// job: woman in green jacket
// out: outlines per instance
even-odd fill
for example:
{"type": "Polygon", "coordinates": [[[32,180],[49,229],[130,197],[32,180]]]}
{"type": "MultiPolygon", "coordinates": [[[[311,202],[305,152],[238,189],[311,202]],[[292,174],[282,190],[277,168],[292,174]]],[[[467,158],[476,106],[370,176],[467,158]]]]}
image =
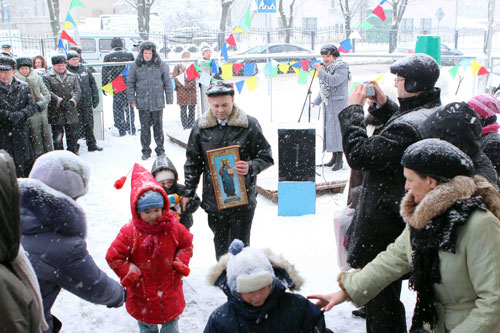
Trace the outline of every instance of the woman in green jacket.
{"type": "Polygon", "coordinates": [[[418,293],[410,332],[496,333],[500,331],[500,211],[500,193],[482,176],[471,177],[474,171],[472,162],[468,156],[453,145],[438,139],[426,139],[409,146],[402,157],[407,193],[401,204],[401,214],[408,225],[395,242],[360,271],[339,274],[338,280],[341,291],[326,295],[313,295],[308,298],[318,299],[317,305],[327,311],[337,304],[350,299],[357,307],[365,304],[389,284],[406,274],[410,274],[409,286],[418,293]]]}

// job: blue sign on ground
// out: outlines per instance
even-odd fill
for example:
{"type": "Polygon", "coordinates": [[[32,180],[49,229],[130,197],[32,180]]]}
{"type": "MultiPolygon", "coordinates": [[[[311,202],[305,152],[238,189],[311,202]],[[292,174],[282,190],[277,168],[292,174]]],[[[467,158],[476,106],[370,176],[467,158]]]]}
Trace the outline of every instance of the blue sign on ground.
{"type": "Polygon", "coordinates": [[[276,13],[276,0],[258,0],[257,12],[260,13],[276,13]]]}

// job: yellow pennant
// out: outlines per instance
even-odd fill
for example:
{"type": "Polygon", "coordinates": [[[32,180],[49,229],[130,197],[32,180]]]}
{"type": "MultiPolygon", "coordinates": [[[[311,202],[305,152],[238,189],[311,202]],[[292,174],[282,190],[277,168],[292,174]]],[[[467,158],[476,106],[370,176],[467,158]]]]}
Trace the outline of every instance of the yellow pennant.
{"type": "Polygon", "coordinates": [[[258,87],[258,84],[255,76],[251,76],[253,77],[248,78],[245,82],[249,90],[250,92],[258,87]]]}
{"type": "Polygon", "coordinates": [[[109,84],[103,85],[101,89],[112,96],[113,96],[114,93],[113,88],[111,83],[107,83],[109,84]]]}
{"type": "Polygon", "coordinates": [[[233,77],[233,65],[231,64],[222,64],[221,69],[222,67],[222,79],[232,79],[233,77]]]}
{"type": "Polygon", "coordinates": [[[297,75],[299,75],[300,71],[301,70],[295,67],[292,67],[292,68],[297,75]]]}
{"type": "Polygon", "coordinates": [[[376,82],[379,83],[383,76],[384,75],[381,75],[376,78],[375,79],[376,82]]]}
{"type": "Polygon", "coordinates": [[[249,34],[244,30],[238,26],[236,26],[236,27],[233,31],[233,33],[238,33],[236,32],[245,33],[247,35],[249,34]]]}
{"type": "Polygon", "coordinates": [[[65,22],[64,27],[64,29],[67,29],[73,26],[74,25],[70,22],[65,22]]]}
{"type": "Polygon", "coordinates": [[[476,75],[478,71],[479,71],[482,66],[475,60],[472,60],[471,67],[471,71],[473,75],[476,75]]]}
{"type": "Polygon", "coordinates": [[[278,67],[281,72],[286,73],[287,73],[290,66],[289,64],[279,64],[278,67]]]}

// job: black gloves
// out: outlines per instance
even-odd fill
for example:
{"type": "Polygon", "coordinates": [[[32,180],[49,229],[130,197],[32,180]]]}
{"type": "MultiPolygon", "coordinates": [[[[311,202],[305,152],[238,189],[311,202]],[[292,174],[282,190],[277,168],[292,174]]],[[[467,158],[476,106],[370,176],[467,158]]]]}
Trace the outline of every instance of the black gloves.
{"type": "Polygon", "coordinates": [[[118,308],[122,306],[125,302],[127,297],[126,289],[122,287],[123,291],[122,297],[121,298],[118,303],[117,303],[113,305],[107,305],[107,308],[118,308]]]}
{"type": "Polygon", "coordinates": [[[67,111],[69,112],[73,111],[75,107],[72,101],[62,101],[60,105],[60,107],[63,111],[67,111]]]}

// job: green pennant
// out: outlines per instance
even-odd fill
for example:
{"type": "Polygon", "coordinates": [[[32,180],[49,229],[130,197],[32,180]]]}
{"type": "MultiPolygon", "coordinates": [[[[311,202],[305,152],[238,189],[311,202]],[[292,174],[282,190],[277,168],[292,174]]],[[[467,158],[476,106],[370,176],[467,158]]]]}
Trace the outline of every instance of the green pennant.
{"type": "Polygon", "coordinates": [[[244,16],[244,20],[247,28],[250,29],[251,25],[251,19],[250,12],[250,8],[248,8],[244,16]]]}
{"type": "Polygon", "coordinates": [[[448,72],[453,79],[455,79],[456,76],[459,68],[460,66],[460,64],[458,64],[456,65],[449,70],[448,72]]]}
{"type": "Polygon", "coordinates": [[[72,0],[70,6],[70,10],[76,7],[80,7],[85,8],[85,6],[79,1],[81,0],[72,0]]]}
{"type": "Polygon", "coordinates": [[[196,63],[194,63],[195,69],[198,73],[200,70],[201,70],[198,64],[196,63]]]}
{"type": "Polygon", "coordinates": [[[307,71],[299,70],[298,80],[298,84],[307,84],[308,78],[309,77],[309,73],[307,71]]]}
{"type": "Polygon", "coordinates": [[[367,21],[364,21],[360,23],[357,27],[358,28],[363,28],[367,30],[371,29],[372,27],[373,29],[373,25],[367,21]]]}

